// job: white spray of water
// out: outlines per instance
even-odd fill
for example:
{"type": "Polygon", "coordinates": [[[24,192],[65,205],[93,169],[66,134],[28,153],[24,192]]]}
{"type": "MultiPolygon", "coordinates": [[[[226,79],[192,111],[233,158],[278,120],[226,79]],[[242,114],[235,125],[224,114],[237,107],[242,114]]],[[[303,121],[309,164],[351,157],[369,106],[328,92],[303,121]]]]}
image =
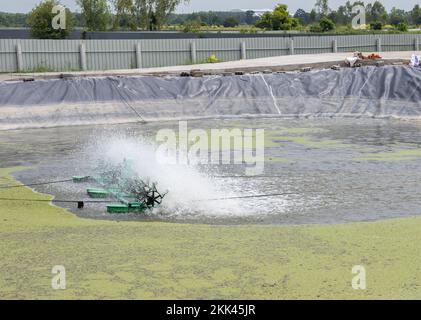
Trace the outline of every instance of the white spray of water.
{"type": "Polygon", "coordinates": [[[159,191],[168,191],[161,207],[161,211],[170,216],[174,215],[179,217],[186,216],[202,215],[209,216],[235,216],[248,215],[241,208],[241,203],[237,200],[228,200],[218,201],[212,200],[223,198],[237,196],[231,190],[233,186],[222,185],[220,180],[211,178],[205,174],[200,172],[197,167],[189,165],[177,164],[168,164],[157,161],[156,152],[156,146],[137,137],[118,136],[114,135],[112,138],[103,138],[96,141],[103,141],[97,143],[94,148],[89,154],[96,159],[111,165],[116,165],[120,164],[125,160],[130,160],[134,170],[139,178],[146,179],[156,183],[159,191]]]}

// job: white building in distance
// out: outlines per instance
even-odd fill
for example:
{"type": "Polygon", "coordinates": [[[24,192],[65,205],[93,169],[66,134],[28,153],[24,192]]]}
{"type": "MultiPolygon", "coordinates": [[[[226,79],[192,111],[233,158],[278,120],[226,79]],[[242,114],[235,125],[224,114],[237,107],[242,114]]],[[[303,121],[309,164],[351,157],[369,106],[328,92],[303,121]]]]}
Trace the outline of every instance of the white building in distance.
{"type": "Polygon", "coordinates": [[[268,12],[272,12],[274,10],[272,9],[235,9],[231,11],[234,12],[243,12],[252,11],[256,14],[254,15],[261,17],[264,13],[268,12]]]}

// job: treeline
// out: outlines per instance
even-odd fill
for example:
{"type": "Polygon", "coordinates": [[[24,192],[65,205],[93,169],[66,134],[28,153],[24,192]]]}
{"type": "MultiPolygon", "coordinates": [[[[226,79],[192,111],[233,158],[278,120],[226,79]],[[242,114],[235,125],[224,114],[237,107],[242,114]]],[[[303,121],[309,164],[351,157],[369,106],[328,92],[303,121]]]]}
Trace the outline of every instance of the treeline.
{"type": "MultiPolygon", "coordinates": [[[[28,22],[29,14],[21,13],[12,13],[0,12],[0,27],[11,28],[24,28],[29,27],[28,22]]],[[[82,15],[79,13],[74,13],[73,16],[75,26],[83,28],[84,26],[82,15]]]]}
{"type": "Polygon", "coordinates": [[[181,25],[190,26],[184,31],[196,30],[200,27],[215,26],[234,27],[240,25],[244,25],[253,26],[259,29],[266,30],[298,30],[312,32],[326,32],[330,31],[343,32],[355,32],[351,25],[353,19],[356,15],[355,7],[365,7],[365,24],[360,26],[362,30],[372,29],[373,30],[380,30],[385,27],[398,31],[403,32],[407,31],[409,26],[418,27],[421,23],[421,9],[420,5],[415,5],[412,10],[407,11],[393,7],[389,12],[380,1],[366,4],[362,1],[349,1],[335,9],[331,8],[328,0],[317,0],[312,10],[308,11],[303,9],[299,9],[293,14],[289,11],[287,6],[282,4],[277,5],[273,11],[264,13],[260,18],[253,11],[243,12],[203,12],[180,15],[172,14],[167,22],[171,25],[181,25]]]}
{"type": "Polygon", "coordinates": [[[258,22],[260,18],[256,15],[254,11],[239,11],[221,12],[210,11],[206,12],[198,12],[186,14],[171,14],[167,20],[168,25],[184,25],[191,22],[196,22],[204,26],[223,26],[232,27],[240,25],[254,25],[258,22]]]}
{"type": "MultiPolygon", "coordinates": [[[[416,26],[421,25],[421,6],[416,4],[412,10],[407,11],[394,7],[388,12],[380,1],[366,4],[362,1],[349,1],[335,9],[330,7],[329,0],[316,0],[314,8],[308,11],[300,9],[293,13],[289,12],[287,6],[279,5],[271,12],[265,13],[261,18],[252,11],[210,12],[200,12],[185,14],[175,14],[174,12],[179,4],[189,0],[76,0],[80,10],[76,13],[69,13],[71,20],[71,27],[78,27],[90,31],[127,30],[161,30],[173,26],[177,26],[176,30],[183,30],[187,32],[214,26],[229,28],[240,26],[251,26],[268,30],[299,30],[319,32],[349,28],[355,14],[352,9],[356,6],[364,6],[366,10],[366,22],[369,29],[381,29],[387,25],[395,26],[402,31],[406,31],[408,26],[416,26]]],[[[45,28],[45,22],[30,17],[36,15],[40,17],[51,16],[47,11],[54,5],[59,4],[60,0],[44,0],[28,14],[0,12],[0,27],[32,27],[37,22],[45,28]]]]}
{"type": "MultiPolygon", "coordinates": [[[[223,26],[232,27],[240,25],[255,25],[259,19],[253,11],[245,12],[218,12],[210,11],[208,12],[198,12],[186,14],[179,14],[171,13],[165,21],[165,25],[174,26],[181,26],[194,22],[198,23],[202,26],[223,26]]],[[[27,21],[30,14],[16,13],[10,13],[0,12],[0,27],[29,27],[27,21]]],[[[111,14],[105,18],[99,27],[91,26],[92,31],[100,31],[96,29],[112,30],[115,26],[111,22],[118,18],[113,14],[111,14]]],[[[77,12],[73,14],[74,22],[74,26],[80,28],[87,28],[86,18],[80,13],[77,12]]],[[[126,23],[129,21],[124,19],[116,29],[130,29],[130,25],[126,23]]]]}
{"type": "Polygon", "coordinates": [[[350,25],[355,14],[352,9],[357,6],[364,6],[366,11],[366,20],[367,24],[373,24],[392,25],[396,26],[403,23],[409,25],[421,25],[421,7],[417,3],[412,10],[407,11],[394,7],[388,12],[383,4],[379,0],[372,3],[365,4],[364,1],[349,1],[335,9],[330,8],[328,0],[317,0],[314,8],[308,12],[302,9],[297,10],[293,17],[297,19],[301,25],[306,26],[316,23],[323,17],[326,17],[339,26],[350,25]]]}
{"type": "Polygon", "coordinates": [[[0,12],[0,26],[3,27],[27,27],[27,20],[28,16],[27,14],[17,13],[10,13],[0,12]]]}
{"type": "MultiPolygon", "coordinates": [[[[189,0],[76,0],[80,13],[74,13],[67,9],[72,27],[80,27],[90,31],[123,30],[136,30],[140,29],[149,30],[158,30],[167,22],[170,15],[175,11],[179,4],[189,0]]],[[[37,22],[47,28],[51,21],[43,21],[46,17],[50,18],[51,12],[46,11],[55,6],[61,4],[60,0],[42,0],[30,13],[24,14],[13,14],[0,12],[0,27],[32,27],[30,20],[35,15],[39,18],[43,18],[37,22]]]]}

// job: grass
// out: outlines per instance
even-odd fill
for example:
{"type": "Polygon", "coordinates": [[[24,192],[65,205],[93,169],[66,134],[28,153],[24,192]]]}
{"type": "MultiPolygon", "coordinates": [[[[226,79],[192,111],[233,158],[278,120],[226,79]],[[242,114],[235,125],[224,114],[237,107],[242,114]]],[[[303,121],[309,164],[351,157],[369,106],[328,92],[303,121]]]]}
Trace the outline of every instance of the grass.
{"type": "Polygon", "coordinates": [[[22,73],[43,73],[52,72],[56,71],[54,69],[50,67],[45,64],[40,64],[34,67],[23,71],[22,73]]]}
{"type": "MultiPolygon", "coordinates": [[[[378,222],[328,226],[216,226],[134,222],[113,222],[82,219],[60,208],[50,205],[46,202],[29,202],[9,201],[0,203],[0,299],[204,299],[323,299],[393,299],[421,299],[421,257],[419,253],[419,246],[421,218],[410,218],[378,222]],[[364,265],[367,272],[367,291],[358,291],[351,289],[352,271],[353,265],[364,265]],[[66,266],[67,290],[51,290],[51,268],[56,265],[66,266]]],[[[0,189],[0,198],[51,199],[48,195],[37,194],[26,188],[0,189]]],[[[20,168],[0,169],[0,185],[8,185],[17,183],[8,175],[20,168]]]]}

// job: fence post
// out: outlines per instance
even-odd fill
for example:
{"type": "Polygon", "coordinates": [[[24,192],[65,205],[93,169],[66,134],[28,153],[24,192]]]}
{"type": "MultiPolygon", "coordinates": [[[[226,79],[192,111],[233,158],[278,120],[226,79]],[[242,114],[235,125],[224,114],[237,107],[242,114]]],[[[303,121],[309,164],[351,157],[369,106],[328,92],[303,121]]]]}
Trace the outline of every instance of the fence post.
{"type": "Polygon", "coordinates": [[[415,51],[419,51],[419,40],[420,39],[416,38],[414,40],[414,47],[415,51]]]}
{"type": "Polygon", "coordinates": [[[16,44],[16,55],[17,67],[17,71],[20,72],[24,70],[23,65],[23,59],[22,52],[22,48],[20,43],[16,44]]]}
{"type": "Polygon", "coordinates": [[[337,41],[335,38],[332,42],[332,47],[333,53],[337,53],[338,51],[337,41]]]}
{"type": "Polygon", "coordinates": [[[294,44],[294,40],[292,37],[290,40],[289,51],[289,53],[290,55],[294,55],[295,51],[294,44]]]}
{"type": "Polygon", "coordinates": [[[381,52],[382,50],[381,38],[377,38],[376,40],[376,44],[377,52],[381,52]]]}
{"type": "Polygon", "coordinates": [[[83,43],[81,43],[79,47],[80,59],[80,67],[82,71],[86,71],[87,69],[86,52],[85,44],[83,43]]]}
{"type": "Polygon", "coordinates": [[[197,59],[197,53],[196,44],[195,42],[191,42],[190,48],[191,50],[191,57],[192,63],[196,63],[197,59]]]}
{"type": "Polygon", "coordinates": [[[246,44],[245,42],[241,42],[241,59],[243,60],[247,59],[247,51],[246,44]]]}
{"type": "Polygon", "coordinates": [[[142,67],[142,56],[141,49],[141,45],[138,41],[138,43],[136,43],[136,65],[137,69],[141,69],[142,67]]]}

